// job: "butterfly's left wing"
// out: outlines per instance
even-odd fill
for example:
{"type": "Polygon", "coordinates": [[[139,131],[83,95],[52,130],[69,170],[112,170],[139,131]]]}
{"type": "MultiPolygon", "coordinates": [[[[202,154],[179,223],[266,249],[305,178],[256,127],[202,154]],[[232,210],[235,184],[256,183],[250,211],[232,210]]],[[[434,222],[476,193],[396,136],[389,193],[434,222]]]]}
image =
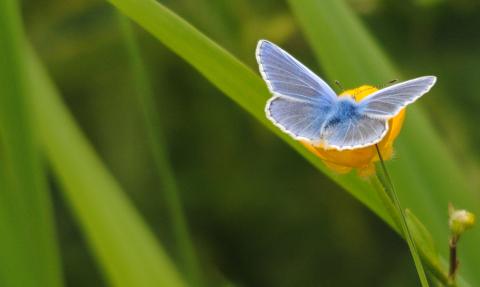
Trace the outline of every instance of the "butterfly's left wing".
{"type": "Polygon", "coordinates": [[[425,76],[396,84],[375,92],[361,100],[358,104],[362,112],[371,117],[376,118],[388,119],[396,115],[407,105],[412,103],[429,91],[436,81],[436,76],[425,76]]]}

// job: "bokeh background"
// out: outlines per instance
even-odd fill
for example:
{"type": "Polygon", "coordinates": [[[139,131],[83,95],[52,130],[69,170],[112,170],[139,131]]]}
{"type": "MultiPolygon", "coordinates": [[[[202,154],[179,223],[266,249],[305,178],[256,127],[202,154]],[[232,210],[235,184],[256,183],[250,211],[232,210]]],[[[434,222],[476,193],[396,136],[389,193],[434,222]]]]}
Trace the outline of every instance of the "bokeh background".
{"type": "MultiPolygon", "coordinates": [[[[370,211],[307,163],[304,159],[224,96],[198,73],[141,28],[134,26],[135,31],[154,91],[156,104],[167,146],[169,162],[172,166],[198,257],[210,282],[220,282],[222,277],[240,286],[416,286],[417,277],[406,246],[400,238],[370,211]]],[[[79,124],[102,158],[175,260],[178,256],[162,189],[163,183],[156,174],[138,100],[133,95],[134,89],[125,43],[116,11],[106,1],[96,0],[26,0],[23,4],[24,20],[29,37],[79,124]]],[[[480,133],[478,129],[480,100],[478,93],[480,58],[480,2],[476,0],[348,0],[351,6],[404,75],[413,76],[435,74],[440,78],[434,96],[427,96],[421,101],[453,154],[461,162],[469,179],[478,189],[480,133]]],[[[258,39],[265,38],[277,43],[321,75],[323,70],[316,65],[314,57],[286,3],[282,1],[250,0],[170,0],[163,3],[256,70],[254,51],[258,39]]],[[[107,282],[98,267],[72,214],[52,180],[56,219],[67,286],[106,286],[107,282]]]]}

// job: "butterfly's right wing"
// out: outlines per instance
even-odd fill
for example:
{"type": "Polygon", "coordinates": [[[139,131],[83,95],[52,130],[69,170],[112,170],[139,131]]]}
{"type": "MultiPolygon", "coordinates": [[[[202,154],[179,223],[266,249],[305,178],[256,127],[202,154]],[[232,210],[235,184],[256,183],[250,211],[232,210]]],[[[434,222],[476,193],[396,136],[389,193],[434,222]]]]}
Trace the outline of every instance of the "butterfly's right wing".
{"type": "Polygon", "coordinates": [[[388,119],[395,116],[407,105],[412,103],[428,91],[435,83],[437,77],[431,76],[425,76],[397,84],[377,91],[364,98],[358,103],[350,104],[343,102],[338,105],[340,108],[328,119],[322,131],[322,139],[325,145],[338,150],[353,149],[369,146],[380,142],[388,130],[388,119]]]}
{"type": "Polygon", "coordinates": [[[288,98],[299,101],[316,102],[322,105],[333,105],[337,97],[335,92],[321,79],[312,72],[306,67],[286,52],[274,44],[265,40],[260,40],[257,45],[256,56],[263,79],[265,80],[271,92],[276,96],[288,98]]]}
{"type": "Polygon", "coordinates": [[[396,115],[406,106],[412,103],[430,90],[436,81],[436,76],[424,76],[396,84],[383,89],[381,89],[367,96],[359,102],[359,106],[363,112],[371,117],[377,118],[388,119],[396,115]]]}

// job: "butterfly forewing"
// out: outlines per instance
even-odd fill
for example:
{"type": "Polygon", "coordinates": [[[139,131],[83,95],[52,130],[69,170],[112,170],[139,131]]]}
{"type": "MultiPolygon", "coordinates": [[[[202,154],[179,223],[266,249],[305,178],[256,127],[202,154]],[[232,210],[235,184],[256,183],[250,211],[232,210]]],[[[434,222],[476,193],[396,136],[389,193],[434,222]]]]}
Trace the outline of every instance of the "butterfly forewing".
{"type": "Polygon", "coordinates": [[[412,103],[430,90],[436,81],[436,77],[432,76],[425,76],[422,77],[403,82],[380,90],[368,96],[361,101],[359,105],[360,105],[362,112],[372,117],[387,119],[393,117],[400,112],[400,110],[407,105],[412,103]]]}
{"type": "Polygon", "coordinates": [[[311,101],[319,102],[324,105],[333,105],[336,99],[336,94],[326,83],[307,68],[282,49],[270,42],[261,39],[258,44],[256,54],[262,76],[267,83],[271,92],[275,95],[294,98],[298,100],[311,101]]]}

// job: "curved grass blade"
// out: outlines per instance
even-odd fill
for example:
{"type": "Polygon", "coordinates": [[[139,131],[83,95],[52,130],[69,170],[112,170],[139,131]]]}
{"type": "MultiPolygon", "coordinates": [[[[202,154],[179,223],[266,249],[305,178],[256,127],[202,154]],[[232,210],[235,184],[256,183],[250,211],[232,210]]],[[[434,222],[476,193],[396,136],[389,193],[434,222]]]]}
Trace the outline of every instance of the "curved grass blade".
{"type": "Polygon", "coordinates": [[[79,129],[61,101],[55,88],[32,51],[25,51],[28,56],[27,68],[32,89],[31,99],[35,112],[35,127],[39,132],[43,148],[56,176],[63,187],[63,192],[83,230],[85,235],[101,266],[112,286],[152,286],[184,287],[185,285],[181,277],[155,238],[118,184],[105,167],[79,129]]]}
{"type": "MultiPolygon", "coordinates": [[[[399,193],[400,200],[429,228],[438,246],[445,246],[448,242],[447,207],[449,201],[478,213],[480,213],[480,202],[468,184],[458,162],[454,159],[419,105],[415,104],[408,109],[405,125],[396,145],[397,159],[387,163],[399,193]]],[[[353,86],[368,83],[384,83],[393,78],[397,78],[399,74],[354,14],[343,1],[333,0],[289,0],[290,5],[314,50],[329,79],[340,79],[344,85],[353,86]]],[[[476,246],[480,240],[480,229],[475,229],[469,236],[462,247],[465,252],[462,256],[462,274],[473,285],[480,285],[480,273],[474,271],[480,264],[480,249],[476,246]]],[[[446,258],[448,248],[443,248],[439,251],[446,258]]],[[[434,90],[427,96],[436,96],[434,90]]]]}
{"type": "Polygon", "coordinates": [[[19,286],[32,287],[36,286],[53,287],[63,286],[63,278],[54,226],[53,209],[45,175],[38,151],[37,140],[32,120],[31,108],[28,96],[28,80],[23,64],[26,60],[23,54],[22,28],[19,3],[14,0],[1,0],[0,5],[0,255],[0,286],[19,286]]]}

